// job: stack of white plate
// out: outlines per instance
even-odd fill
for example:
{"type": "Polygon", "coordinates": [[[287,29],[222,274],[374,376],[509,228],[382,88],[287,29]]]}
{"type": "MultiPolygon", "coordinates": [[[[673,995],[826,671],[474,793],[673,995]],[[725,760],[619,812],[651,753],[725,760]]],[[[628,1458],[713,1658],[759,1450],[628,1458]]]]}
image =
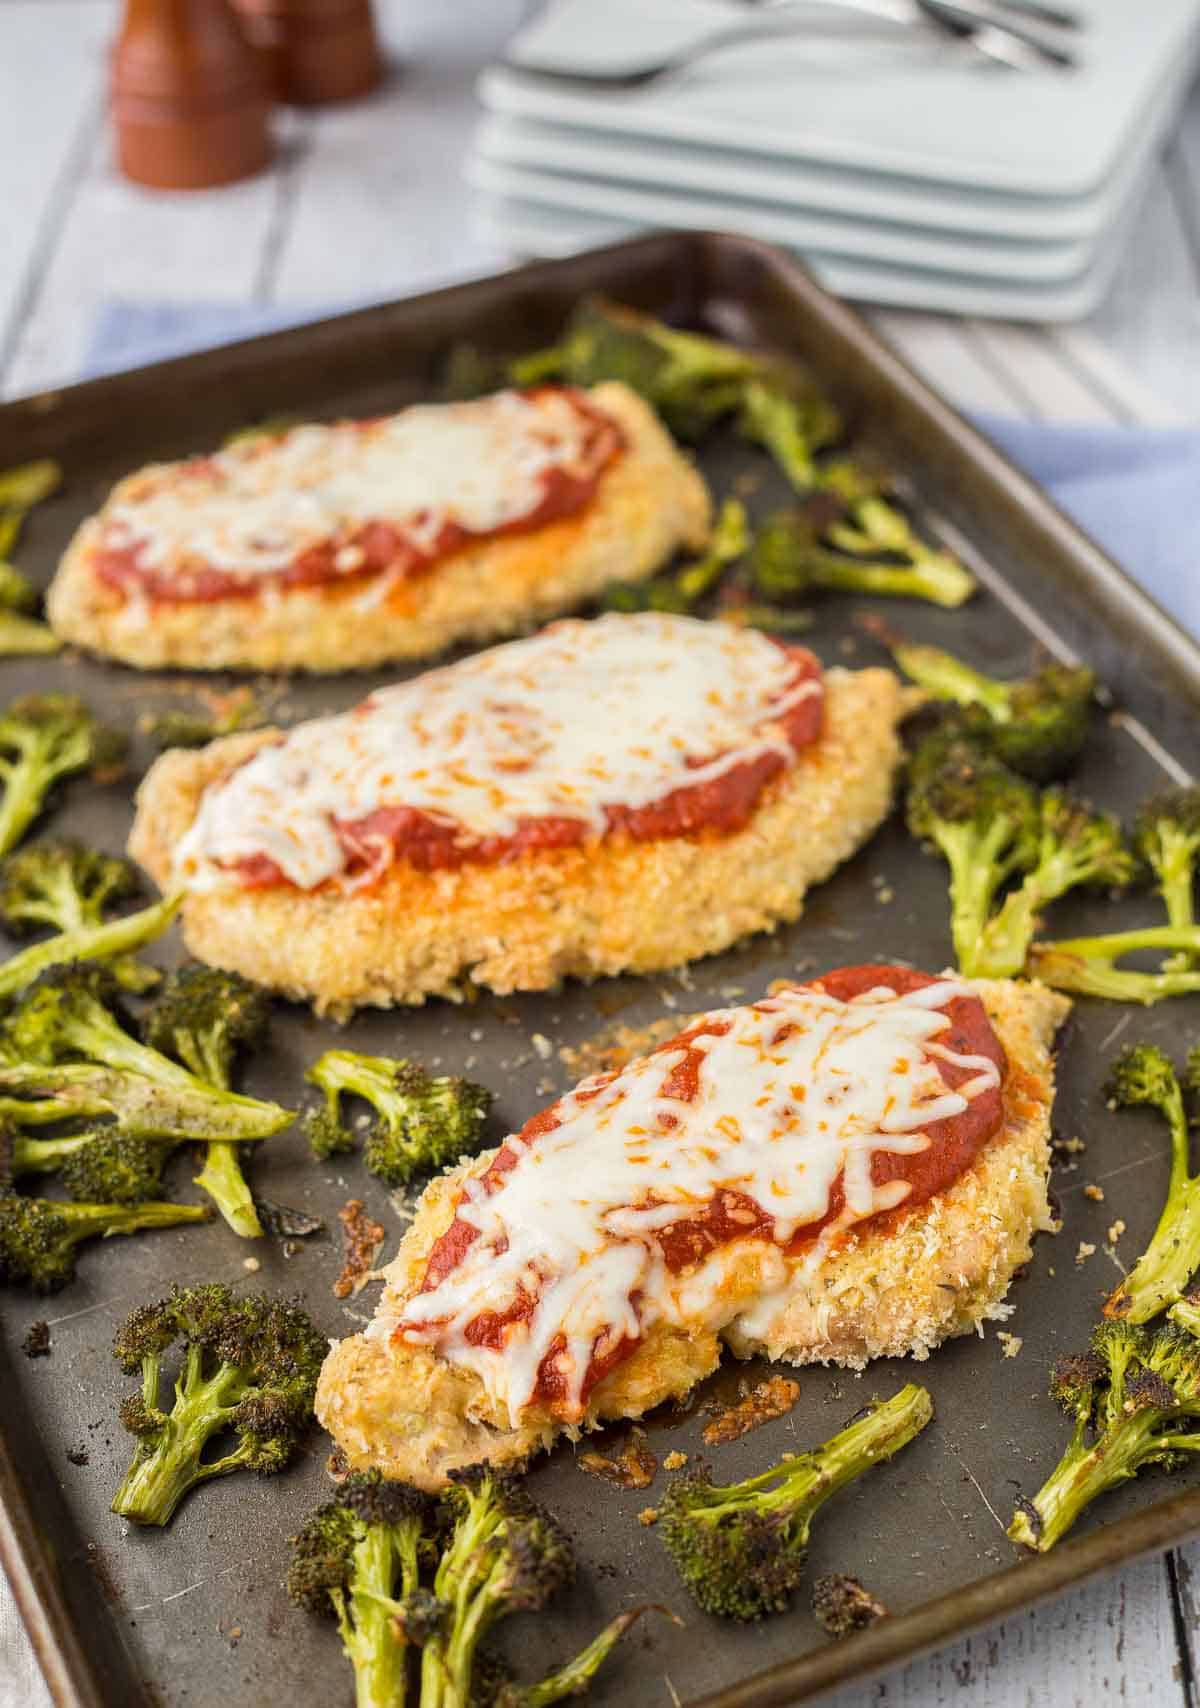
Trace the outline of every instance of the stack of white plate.
{"type": "Polygon", "coordinates": [[[1084,23],[1071,37],[1075,69],[1008,70],[931,31],[890,31],[814,3],[806,32],[755,40],[700,59],[687,70],[640,88],[597,90],[545,74],[643,66],[722,24],[755,16],[740,0],[556,0],[525,27],[479,85],[486,114],[475,139],[467,175],[482,193],[478,217],[488,240],[527,254],[553,256],[651,227],[725,229],[793,247],[838,294],[878,303],[1043,321],[1086,315],[1105,294],[1158,149],[1178,113],[1200,55],[1200,0],[1072,0],[1084,23]]]}

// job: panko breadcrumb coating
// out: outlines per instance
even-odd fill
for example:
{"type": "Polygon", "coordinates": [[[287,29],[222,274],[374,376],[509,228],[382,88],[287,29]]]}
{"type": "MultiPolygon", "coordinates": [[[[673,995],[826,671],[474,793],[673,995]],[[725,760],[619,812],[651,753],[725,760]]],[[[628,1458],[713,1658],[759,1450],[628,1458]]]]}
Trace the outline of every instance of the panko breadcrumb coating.
{"type": "MultiPolygon", "coordinates": [[[[641,1415],[668,1399],[681,1399],[717,1366],[726,1346],[741,1358],[762,1354],[789,1364],[832,1363],[860,1370],[870,1359],[908,1355],[924,1360],[942,1341],[1005,1313],[1003,1301],[1015,1272],[1029,1260],[1034,1233],[1054,1226],[1047,1195],[1054,1036],[1070,1008],[1067,999],[1036,984],[973,980],[1008,1058],[1003,1125],[951,1187],[909,1210],[902,1208],[848,1233],[812,1272],[793,1260],[793,1285],[772,1320],[753,1337],[729,1327],[721,1334],[654,1324],[632,1354],[593,1388],[582,1429],[641,1415]]],[[[335,1345],[321,1374],[316,1413],[354,1469],[374,1467],[425,1488],[439,1487],[452,1469],[477,1462],[516,1464],[573,1430],[532,1406],[515,1429],[473,1372],[450,1364],[426,1348],[390,1342],[386,1327],[421,1286],[431,1248],[453,1220],[462,1180],[485,1172],[496,1153],[491,1151],[431,1181],[387,1274],[373,1330],[335,1345]]],[[[761,1292],[762,1244],[747,1239],[724,1284],[749,1307],[761,1292]]]]}
{"type": "Polygon", "coordinates": [[[712,507],[705,483],[648,406],[623,384],[610,381],[587,395],[620,424],[627,443],[602,475],[594,497],[583,509],[537,529],[481,540],[397,585],[381,601],[374,578],[345,585],[295,586],[256,596],[176,603],[129,597],[96,577],[89,561],[108,509],[145,470],[117,485],[102,512],[82,523],[68,547],[47,597],[47,614],[58,637],[140,668],[238,669],[323,672],[373,668],[394,661],[430,657],[459,642],[484,640],[518,631],[597,595],[611,580],[645,580],[679,548],[699,549],[707,541],[712,507]]]}
{"type": "MultiPolygon", "coordinates": [[[[660,970],[721,951],[742,937],[799,917],[805,893],[858,849],[887,814],[900,755],[898,724],[905,708],[901,686],[889,670],[828,671],[822,735],[766,786],[753,817],[741,831],[639,841],[619,833],[573,847],[524,850],[518,859],[423,871],[400,859],[371,887],[347,896],[328,886],[307,892],[288,885],[192,894],[181,915],[187,946],[198,958],[336,1014],[361,1006],[419,1003],[429,996],[460,998],[471,983],[501,994],[550,988],[565,978],[660,970]]],[[[198,752],[172,751],[157,760],[141,786],[129,850],[164,890],[170,888],[172,851],[196,814],[202,792],[279,734],[269,729],[223,739],[198,752]]]]}

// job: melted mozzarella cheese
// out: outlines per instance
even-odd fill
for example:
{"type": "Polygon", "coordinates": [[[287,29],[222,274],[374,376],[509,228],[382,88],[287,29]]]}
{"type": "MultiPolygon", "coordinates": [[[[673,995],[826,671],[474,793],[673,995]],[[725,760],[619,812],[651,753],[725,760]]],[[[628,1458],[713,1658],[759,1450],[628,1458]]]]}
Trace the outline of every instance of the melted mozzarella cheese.
{"type": "MultiPolygon", "coordinates": [[[[427,555],[448,522],[474,534],[489,534],[535,512],[543,499],[546,476],[555,469],[589,478],[586,454],[591,424],[566,392],[549,390],[527,396],[510,390],[474,402],[414,407],[377,421],[303,425],[267,442],[251,439],[194,462],[153,467],[132,480],[103,514],[105,546],[135,550],[142,568],[168,574],[199,563],[247,580],[284,571],[313,546],[351,537],[368,522],[388,522],[427,555]]],[[[352,574],[362,558],[358,548],[348,542],[335,559],[335,571],[352,574]]]]}
{"type": "Polygon", "coordinates": [[[430,1290],[413,1296],[380,1331],[434,1346],[449,1362],[473,1370],[515,1426],[535,1395],[542,1362],[561,1343],[556,1364],[565,1380],[567,1418],[583,1414],[582,1385],[593,1356],[656,1323],[721,1328],[752,1302],[724,1283],[740,1251],[736,1242],[680,1274],[667,1268],[656,1235],[701,1213],[724,1189],[750,1198],[772,1218],[775,1247],[759,1239],[761,1283],[778,1286],[784,1280],[781,1244],[827,1215],[835,1182],[842,1177],[845,1207],[823,1230],[805,1262],[816,1264],[840,1229],[901,1203],[912,1188],[901,1179],[876,1188],[870,1167],[876,1153],[913,1154],[929,1148],[928,1125],[963,1112],[972,1098],[1000,1083],[999,1069],[987,1058],[956,1056],[936,1040],[950,1023],[942,1008],[950,999],[973,994],[968,986],[948,978],[902,996],[880,987],[847,1003],[811,990],[790,989],[754,1005],[709,1016],[729,1029],[691,1042],[703,1055],[696,1097],[684,1101],[663,1092],[685,1051],[671,1048],[633,1062],[610,1081],[585,1081],[557,1105],[562,1124],[529,1140],[509,1138],[519,1160],[491,1191],[476,1177],[468,1179],[457,1215],[478,1232],[460,1263],[430,1290]],[[503,1349],[472,1344],[466,1330],[484,1310],[504,1314],[525,1293],[537,1301],[529,1320],[512,1322],[503,1349]],[[938,1061],[957,1062],[972,1076],[951,1091],[938,1070],[938,1061]]]}
{"type": "Polygon", "coordinates": [[[307,890],[342,873],[347,858],[334,821],[355,822],[386,806],[415,808],[476,838],[513,836],[528,819],[567,816],[603,834],[608,806],[642,807],[681,787],[715,779],[735,765],[774,752],[790,765],[796,753],[776,719],[821,689],[815,680],[795,683],[795,664],[784,650],[753,630],[656,613],[558,623],[527,640],[507,644],[377,693],[347,714],[302,725],[204,793],[196,818],[176,848],[176,881],[190,890],[210,890],[237,883],[232,865],[256,855],[268,855],[289,882],[307,890]]]}

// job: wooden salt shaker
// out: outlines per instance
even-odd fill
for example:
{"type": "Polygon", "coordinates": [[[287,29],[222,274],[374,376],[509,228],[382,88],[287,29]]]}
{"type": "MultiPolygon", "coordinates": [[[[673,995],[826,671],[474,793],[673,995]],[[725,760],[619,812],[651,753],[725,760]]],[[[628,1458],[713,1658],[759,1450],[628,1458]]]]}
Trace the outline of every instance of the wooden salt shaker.
{"type": "Polygon", "coordinates": [[[331,104],[363,96],[376,86],[382,74],[383,64],[370,0],[233,0],[248,36],[261,55],[277,99],[299,106],[331,104]]]}
{"type": "Polygon", "coordinates": [[[270,99],[262,65],[227,0],[127,0],[112,63],[111,103],[120,169],[135,182],[163,189],[208,189],[249,176],[267,166],[271,156],[270,99]]]}

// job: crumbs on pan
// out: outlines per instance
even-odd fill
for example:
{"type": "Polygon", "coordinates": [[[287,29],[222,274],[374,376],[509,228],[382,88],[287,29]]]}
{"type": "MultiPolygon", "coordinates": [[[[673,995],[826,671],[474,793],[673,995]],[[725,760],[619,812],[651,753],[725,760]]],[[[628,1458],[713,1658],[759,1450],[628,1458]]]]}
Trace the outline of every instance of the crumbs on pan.
{"type": "Polygon", "coordinates": [[[1083,1188],[1083,1195],[1094,1202],[1104,1202],[1105,1194],[1103,1187],[1095,1183],[1088,1183],[1083,1188]]]}
{"type": "Polygon", "coordinates": [[[580,1079],[599,1073],[617,1071],[637,1056],[645,1054],[686,1028],[686,1022],[673,1015],[666,1015],[644,1027],[636,1028],[617,1023],[604,1028],[578,1045],[559,1047],[559,1058],[575,1078],[580,1079]]]}
{"type": "Polygon", "coordinates": [[[33,1359],[50,1356],[52,1345],[49,1324],[44,1320],[36,1320],[30,1324],[22,1341],[21,1350],[28,1359],[33,1359]]]}
{"type": "Polygon", "coordinates": [[[369,1216],[361,1200],[351,1199],[337,1213],[343,1228],[344,1250],[343,1270],[333,1284],[334,1296],[343,1299],[361,1291],[370,1278],[375,1256],[386,1236],[385,1228],[369,1216]]]}
{"type": "Polygon", "coordinates": [[[619,1487],[627,1489],[641,1489],[650,1486],[658,1470],[658,1460],[646,1445],[644,1432],[635,1427],[618,1455],[611,1457],[592,1451],[580,1453],[576,1459],[579,1467],[619,1487]]]}
{"type": "Polygon", "coordinates": [[[1023,1338],[1004,1331],[998,1331],[996,1337],[1002,1348],[1002,1356],[1007,1359],[1015,1358],[1021,1350],[1023,1343],[1023,1338]]]}
{"type": "Polygon", "coordinates": [[[659,1509],[649,1506],[640,1510],[637,1516],[638,1523],[649,1528],[657,1522],[659,1515],[659,1509]]]}
{"type": "Polygon", "coordinates": [[[681,1469],[688,1463],[689,1455],[679,1450],[674,1450],[665,1456],[662,1462],[664,1470],[670,1472],[681,1469]]]}
{"type": "Polygon", "coordinates": [[[1126,1224],[1123,1220],[1118,1218],[1109,1227],[1107,1231],[1108,1244],[1115,1246],[1120,1237],[1126,1232],[1126,1224]]]}
{"type": "Polygon", "coordinates": [[[1096,1251],[1096,1244],[1080,1241],[1075,1257],[1075,1265],[1080,1268],[1096,1251]]]}
{"type": "Polygon", "coordinates": [[[801,1388],[796,1381],[776,1375],[759,1383],[739,1401],[722,1411],[703,1431],[703,1439],[708,1446],[725,1444],[766,1423],[786,1414],[796,1402],[801,1388]]]}

